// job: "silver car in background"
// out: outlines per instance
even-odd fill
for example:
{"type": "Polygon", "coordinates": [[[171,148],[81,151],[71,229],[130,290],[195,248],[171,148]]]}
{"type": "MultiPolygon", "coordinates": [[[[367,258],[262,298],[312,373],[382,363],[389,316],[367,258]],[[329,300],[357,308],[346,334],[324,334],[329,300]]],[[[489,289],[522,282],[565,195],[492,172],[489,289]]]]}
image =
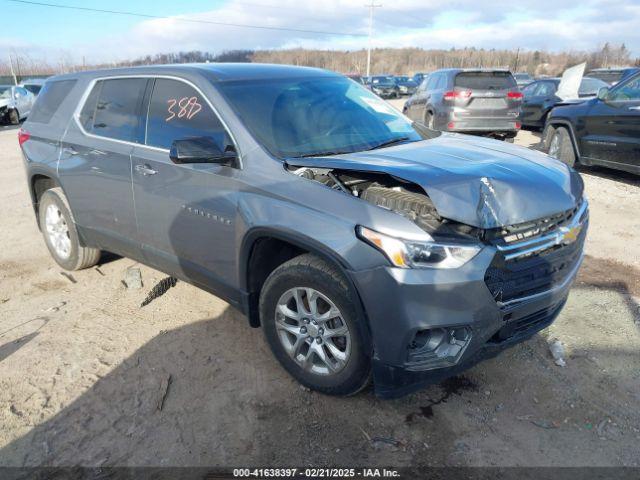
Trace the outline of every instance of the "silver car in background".
{"type": "Polygon", "coordinates": [[[0,85],[0,122],[4,123],[19,124],[20,120],[26,118],[30,113],[35,100],[35,96],[23,87],[19,86],[5,85],[0,85]]]}

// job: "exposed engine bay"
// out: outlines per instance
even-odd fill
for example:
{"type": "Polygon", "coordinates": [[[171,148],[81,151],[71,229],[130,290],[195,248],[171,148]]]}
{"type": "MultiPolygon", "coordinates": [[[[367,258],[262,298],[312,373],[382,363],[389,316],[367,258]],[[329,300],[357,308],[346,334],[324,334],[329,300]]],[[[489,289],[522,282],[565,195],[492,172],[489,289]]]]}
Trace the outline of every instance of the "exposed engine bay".
{"type": "Polygon", "coordinates": [[[482,238],[483,230],[443,218],[438,213],[433,203],[420,186],[388,174],[368,172],[343,171],[336,169],[330,169],[290,166],[289,170],[294,174],[304,178],[318,182],[328,187],[362,199],[368,202],[399,214],[410,220],[435,238],[460,238],[475,239],[482,238]]]}

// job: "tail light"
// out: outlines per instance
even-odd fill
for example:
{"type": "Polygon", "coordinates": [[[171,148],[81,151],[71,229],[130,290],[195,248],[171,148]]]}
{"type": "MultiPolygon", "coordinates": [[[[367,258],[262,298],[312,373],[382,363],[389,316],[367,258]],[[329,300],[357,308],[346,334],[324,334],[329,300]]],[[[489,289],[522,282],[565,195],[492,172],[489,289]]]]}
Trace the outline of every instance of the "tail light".
{"type": "Polygon", "coordinates": [[[18,130],[18,141],[20,146],[21,146],[27,141],[30,139],[30,133],[23,129],[18,130]]]}
{"type": "Polygon", "coordinates": [[[511,91],[507,93],[507,98],[515,100],[520,100],[523,98],[523,94],[521,92],[517,91],[511,91]]]}
{"type": "Polygon", "coordinates": [[[454,129],[455,127],[455,122],[452,121],[448,123],[447,126],[448,129],[454,129]]]}
{"type": "Polygon", "coordinates": [[[515,129],[519,130],[520,128],[521,130],[521,122],[517,121],[515,123],[515,129]]]}
{"type": "Polygon", "coordinates": [[[448,100],[465,99],[470,97],[473,91],[469,90],[461,90],[459,91],[448,91],[444,93],[444,100],[448,100]]]}

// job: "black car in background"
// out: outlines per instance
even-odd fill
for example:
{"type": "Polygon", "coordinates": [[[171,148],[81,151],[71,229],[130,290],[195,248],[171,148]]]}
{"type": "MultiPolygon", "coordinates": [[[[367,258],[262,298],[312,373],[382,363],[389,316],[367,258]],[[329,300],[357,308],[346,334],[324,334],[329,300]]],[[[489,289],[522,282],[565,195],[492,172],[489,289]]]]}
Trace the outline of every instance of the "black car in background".
{"type": "Polygon", "coordinates": [[[549,114],[543,137],[543,146],[549,154],[572,166],[576,163],[588,166],[597,165],[623,170],[640,175],[640,71],[637,74],[619,83],[611,89],[602,89],[597,97],[578,104],[563,105],[553,108],[549,114]]]}
{"type": "MultiPolygon", "coordinates": [[[[548,114],[551,109],[558,104],[564,101],[556,95],[561,78],[545,78],[531,83],[521,90],[524,96],[520,116],[520,120],[523,126],[543,128],[548,114]]],[[[575,99],[575,101],[597,96],[599,89],[608,86],[604,81],[593,78],[583,77],[578,92],[579,99],[575,99]]]]}
{"type": "Polygon", "coordinates": [[[639,72],[640,72],[640,67],[626,67],[622,68],[600,68],[591,70],[585,74],[587,76],[599,79],[607,83],[612,86],[625,79],[639,72]]]}
{"type": "Polygon", "coordinates": [[[389,75],[380,75],[378,76],[372,76],[369,85],[372,91],[382,98],[398,98],[400,95],[400,90],[398,85],[394,77],[389,75]]]}
{"type": "Polygon", "coordinates": [[[402,95],[413,95],[417,89],[418,85],[413,79],[407,76],[396,76],[394,77],[399,89],[399,93],[402,95]]]}
{"type": "Polygon", "coordinates": [[[505,70],[483,69],[442,69],[429,74],[418,88],[415,94],[408,99],[403,110],[405,114],[415,121],[420,122],[432,129],[481,135],[512,141],[521,127],[518,118],[523,94],[518,90],[516,82],[511,73],[505,70]]]}

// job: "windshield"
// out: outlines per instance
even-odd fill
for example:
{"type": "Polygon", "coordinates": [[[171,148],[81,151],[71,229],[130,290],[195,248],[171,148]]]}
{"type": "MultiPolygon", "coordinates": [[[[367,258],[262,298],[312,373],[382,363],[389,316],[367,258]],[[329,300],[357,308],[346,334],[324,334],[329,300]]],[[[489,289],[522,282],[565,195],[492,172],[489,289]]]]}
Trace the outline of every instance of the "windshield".
{"type": "Polygon", "coordinates": [[[0,86],[0,98],[11,98],[11,87],[5,86],[0,86]]]}
{"type": "Polygon", "coordinates": [[[526,80],[531,79],[531,76],[527,73],[517,73],[513,75],[516,80],[526,80]]]}
{"type": "Polygon", "coordinates": [[[597,95],[599,89],[603,87],[608,87],[609,85],[605,82],[601,80],[594,78],[583,78],[580,85],[579,90],[579,95],[584,96],[593,95],[593,96],[597,95]]]}
{"type": "Polygon", "coordinates": [[[274,156],[281,158],[348,153],[376,148],[384,144],[408,141],[417,141],[423,139],[406,117],[367,89],[343,77],[322,77],[318,78],[259,80],[220,82],[218,86],[238,115],[256,139],[274,156]]]}

